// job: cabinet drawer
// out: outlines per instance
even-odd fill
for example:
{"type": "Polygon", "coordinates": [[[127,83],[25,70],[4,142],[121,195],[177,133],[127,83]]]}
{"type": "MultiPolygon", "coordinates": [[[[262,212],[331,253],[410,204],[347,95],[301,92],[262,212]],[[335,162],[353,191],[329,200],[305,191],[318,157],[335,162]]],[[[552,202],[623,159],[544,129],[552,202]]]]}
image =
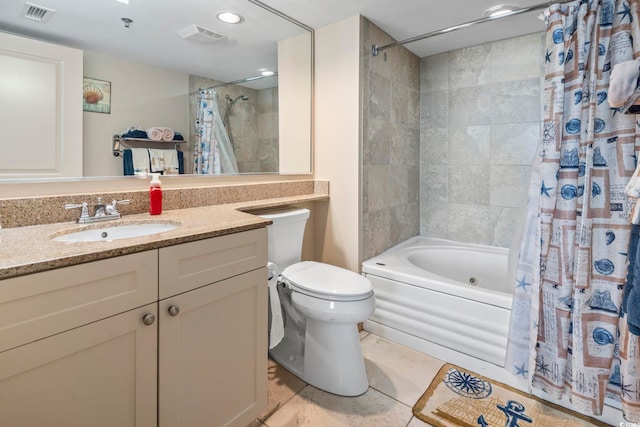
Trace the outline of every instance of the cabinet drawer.
{"type": "Polygon", "coordinates": [[[2,351],[147,304],[157,300],[157,288],[158,268],[157,251],[153,250],[39,273],[7,279],[0,281],[0,351],[2,351]]]}
{"type": "Polygon", "coordinates": [[[254,230],[207,239],[159,249],[159,298],[163,299],[181,293],[255,269],[266,266],[267,262],[267,228],[263,228],[254,230]]]}

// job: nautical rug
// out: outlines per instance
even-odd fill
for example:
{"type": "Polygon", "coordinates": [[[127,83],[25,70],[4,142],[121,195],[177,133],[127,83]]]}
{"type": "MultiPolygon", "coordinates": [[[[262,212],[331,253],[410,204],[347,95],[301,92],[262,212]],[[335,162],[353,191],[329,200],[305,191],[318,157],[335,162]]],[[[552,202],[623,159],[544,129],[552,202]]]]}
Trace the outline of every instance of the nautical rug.
{"type": "Polygon", "coordinates": [[[606,426],[606,424],[592,418],[587,417],[521,392],[504,384],[489,379],[451,364],[444,364],[425,392],[413,407],[413,415],[436,427],[462,426],[469,427],[535,427],[571,427],[606,426]]]}

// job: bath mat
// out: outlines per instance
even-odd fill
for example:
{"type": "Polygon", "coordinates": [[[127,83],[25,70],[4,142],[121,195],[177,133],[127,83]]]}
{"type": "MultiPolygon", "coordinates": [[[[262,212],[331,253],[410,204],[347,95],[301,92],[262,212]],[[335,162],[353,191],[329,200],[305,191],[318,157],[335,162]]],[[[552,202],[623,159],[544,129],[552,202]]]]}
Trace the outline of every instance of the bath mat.
{"type": "Polygon", "coordinates": [[[504,384],[489,379],[451,364],[444,364],[425,392],[413,407],[413,415],[435,427],[463,426],[468,427],[540,426],[569,427],[608,426],[600,421],[587,417],[521,392],[504,384]]]}

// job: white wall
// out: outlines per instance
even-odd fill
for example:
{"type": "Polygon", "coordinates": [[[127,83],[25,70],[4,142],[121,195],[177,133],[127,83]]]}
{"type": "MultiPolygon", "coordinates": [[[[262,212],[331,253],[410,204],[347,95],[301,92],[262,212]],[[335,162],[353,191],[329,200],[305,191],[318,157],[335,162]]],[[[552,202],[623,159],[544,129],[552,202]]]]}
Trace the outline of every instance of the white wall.
{"type": "Polygon", "coordinates": [[[356,16],[315,30],[314,141],[314,178],[330,181],[330,203],[317,206],[315,241],[315,255],[317,259],[355,271],[360,271],[359,253],[360,211],[360,96],[360,17],[356,16]]]}
{"type": "Polygon", "coordinates": [[[188,97],[189,85],[189,75],[184,73],[126,60],[90,51],[84,51],[84,76],[111,82],[111,114],[83,112],[83,124],[84,155],[83,166],[85,176],[122,176],[122,158],[112,156],[112,136],[133,125],[139,125],[145,128],[156,126],[166,126],[178,131],[185,135],[189,135],[189,101],[188,97]]]}

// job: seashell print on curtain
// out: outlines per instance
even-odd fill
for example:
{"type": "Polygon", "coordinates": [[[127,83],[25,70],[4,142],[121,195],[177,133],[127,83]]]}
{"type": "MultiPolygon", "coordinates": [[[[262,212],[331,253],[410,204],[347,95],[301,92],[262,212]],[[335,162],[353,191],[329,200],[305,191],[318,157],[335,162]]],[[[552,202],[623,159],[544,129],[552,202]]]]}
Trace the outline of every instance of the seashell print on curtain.
{"type": "Polygon", "coordinates": [[[545,12],[547,27],[546,50],[542,56],[545,66],[543,110],[543,136],[532,168],[525,233],[520,250],[510,327],[506,366],[514,375],[528,379],[532,385],[559,399],[567,393],[578,412],[601,415],[605,396],[622,401],[624,416],[628,421],[640,423],[640,348],[637,336],[628,333],[626,320],[620,317],[620,307],[627,270],[627,254],[630,235],[629,207],[624,190],[634,171],[640,148],[640,129],[635,115],[626,115],[610,107],[606,101],[612,65],[640,58],[640,34],[638,26],[638,1],[622,0],[596,1],[583,0],[560,5],[551,5],[545,12]]]}

